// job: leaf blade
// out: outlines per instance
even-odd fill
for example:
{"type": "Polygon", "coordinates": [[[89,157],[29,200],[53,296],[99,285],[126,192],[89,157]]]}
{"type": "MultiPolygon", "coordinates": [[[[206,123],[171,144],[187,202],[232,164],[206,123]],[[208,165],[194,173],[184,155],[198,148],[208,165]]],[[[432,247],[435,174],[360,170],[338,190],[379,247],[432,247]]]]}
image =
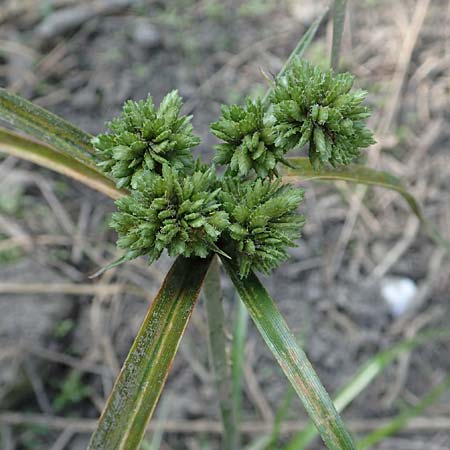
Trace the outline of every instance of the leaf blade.
{"type": "Polygon", "coordinates": [[[210,258],[195,258],[187,259],[179,257],[172,266],[158,294],[152,303],[119,375],[100,419],[98,427],[92,436],[88,448],[90,450],[117,450],[122,449],[133,450],[138,448],[162,390],[178,346],[194,307],[210,263],[210,258]]]}
{"type": "Polygon", "coordinates": [[[305,354],[298,345],[294,337],[273,301],[256,276],[251,271],[247,278],[243,280],[239,277],[239,273],[229,260],[221,259],[233,283],[263,338],[298,395],[328,448],[332,450],[348,450],[356,448],[351,436],[345,427],[332,402],[321,383],[305,354]]]}
{"type": "Polygon", "coordinates": [[[393,190],[399,193],[405,200],[414,214],[416,215],[428,236],[437,244],[444,248],[450,255],[450,243],[440,233],[437,229],[424,215],[418,202],[413,195],[411,195],[400,179],[386,172],[378,171],[365,166],[353,164],[337,168],[328,168],[326,167],[316,170],[312,167],[307,157],[292,157],[287,159],[290,165],[282,168],[283,180],[287,182],[299,182],[313,180],[317,180],[346,181],[354,183],[381,187],[393,190]]]}
{"type": "Polygon", "coordinates": [[[0,151],[34,163],[52,170],[76,180],[96,190],[105,194],[114,200],[126,194],[126,191],[117,189],[115,185],[112,181],[83,163],[82,163],[67,155],[60,153],[48,146],[0,127],[0,151]]]}
{"type": "Polygon", "coordinates": [[[91,143],[92,136],[85,132],[58,116],[14,93],[0,87],[0,118],[14,127],[53,147],[58,151],[72,157],[98,171],[93,158],[94,149],[91,143]]]}
{"type": "MultiPolygon", "coordinates": [[[[340,391],[334,399],[334,403],[338,412],[342,412],[378,375],[404,351],[411,351],[428,342],[450,337],[450,329],[439,329],[428,332],[424,332],[413,338],[403,340],[387,349],[381,351],[364,363],[340,391]]],[[[282,450],[303,450],[312,442],[317,435],[314,425],[310,422],[292,438],[282,450]]]]}
{"type": "Polygon", "coordinates": [[[423,412],[444,394],[450,387],[450,376],[447,376],[443,381],[429,391],[422,399],[419,403],[396,416],[388,423],[380,428],[377,429],[358,442],[358,450],[365,450],[375,445],[390,436],[398,432],[408,424],[408,422],[423,412]]]}

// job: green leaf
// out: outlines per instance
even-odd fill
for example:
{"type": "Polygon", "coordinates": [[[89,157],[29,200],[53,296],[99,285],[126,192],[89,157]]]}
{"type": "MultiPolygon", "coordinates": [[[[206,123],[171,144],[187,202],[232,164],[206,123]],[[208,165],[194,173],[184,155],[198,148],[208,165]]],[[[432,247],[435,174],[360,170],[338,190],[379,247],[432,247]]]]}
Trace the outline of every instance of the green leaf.
{"type": "Polygon", "coordinates": [[[223,293],[221,285],[219,263],[217,257],[214,257],[212,261],[206,277],[203,289],[206,307],[208,328],[210,357],[212,362],[222,421],[223,429],[223,446],[224,450],[235,450],[237,447],[237,436],[236,432],[237,426],[232,396],[231,375],[227,357],[224,324],[225,321],[222,303],[223,299],[223,293]]]}
{"type": "MultiPolygon", "coordinates": [[[[302,37],[290,55],[287,60],[278,74],[276,78],[280,78],[285,75],[286,72],[289,68],[293,60],[297,58],[301,58],[311,43],[317,32],[319,26],[326,14],[328,10],[325,10],[317,19],[316,18],[302,37]]],[[[272,88],[269,88],[265,94],[262,101],[264,105],[266,105],[272,92],[272,88]]]]}
{"type": "MultiPolygon", "coordinates": [[[[231,354],[232,397],[233,405],[237,423],[239,424],[242,417],[242,393],[243,369],[245,354],[245,342],[247,333],[248,319],[248,314],[246,309],[238,295],[235,292],[234,309],[234,319],[233,336],[231,354]]],[[[237,445],[240,446],[240,431],[238,428],[237,433],[237,445]]]]}
{"type": "Polygon", "coordinates": [[[409,192],[400,179],[386,172],[381,171],[377,171],[368,167],[359,165],[352,165],[335,168],[329,168],[325,167],[318,170],[314,169],[309,161],[307,157],[294,157],[286,159],[290,162],[290,167],[283,167],[282,172],[283,180],[290,183],[312,180],[346,181],[361,184],[381,187],[393,190],[399,193],[405,199],[412,211],[420,221],[424,230],[433,241],[444,249],[450,254],[450,243],[440,233],[436,228],[424,215],[418,202],[413,195],[409,192]]]}
{"type": "Polygon", "coordinates": [[[335,0],[333,10],[333,36],[332,41],[331,62],[331,66],[334,70],[338,70],[342,38],[345,21],[346,10],[347,4],[347,0],[335,0]]]}
{"type": "Polygon", "coordinates": [[[364,450],[373,446],[383,440],[399,431],[412,419],[420,414],[443,395],[450,387],[450,376],[447,376],[444,380],[427,393],[427,395],[417,404],[413,407],[409,408],[398,416],[392,419],[392,421],[379,429],[375,430],[363,439],[358,442],[358,450],[364,450]]]}
{"type": "Polygon", "coordinates": [[[289,380],[317,428],[324,442],[330,450],[350,450],[356,448],[350,435],[346,429],[330,398],[302,349],[298,345],[296,340],[280,313],[274,302],[252,271],[244,281],[239,277],[239,272],[229,260],[221,259],[232,281],[255,324],[269,348],[274,355],[281,368],[289,380]]]}
{"type": "Polygon", "coordinates": [[[88,134],[56,115],[3,88],[0,88],[0,118],[8,123],[15,128],[22,131],[51,146],[59,152],[72,157],[97,171],[93,157],[94,149],[91,143],[92,136],[88,134]]]}
{"type": "Polygon", "coordinates": [[[90,441],[88,450],[116,450],[120,449],[133,450],[138,448],[163,388],[177,349],[193,309],[211,260],[196,258],[187,259],[179,257],[172,266],[157,296],[153,301],[119,375],[100,419],[99,424],[90,441]]]}
{"type": "Polygon", "coordinates": [[[116,200],[127,193],[125,191],[117,189],[112,181],[89,166],[76,160],[72,157],[58,152],[52,148],[48,146],[0,127],[0,151],[29,161],[74,179],[116,200]]]}
{"type": "MultiPolygon", "coordinates": [[[[387,349],[380,352],[366,362],[362,366],[341,390],[335,398],[334,403],[337,410],[341,412],[362,392],[368,387],[377,376],[383,372],[385,368],[397,358],[401,353],[415,349],[431,341],[450,337],[450,329],[440,329],[422,333],[413,338],[404,340],[387,349]]],[[[306,448],[318,434],[312,422],[295,435],[283,450],[302,450],[306,448]]]]}

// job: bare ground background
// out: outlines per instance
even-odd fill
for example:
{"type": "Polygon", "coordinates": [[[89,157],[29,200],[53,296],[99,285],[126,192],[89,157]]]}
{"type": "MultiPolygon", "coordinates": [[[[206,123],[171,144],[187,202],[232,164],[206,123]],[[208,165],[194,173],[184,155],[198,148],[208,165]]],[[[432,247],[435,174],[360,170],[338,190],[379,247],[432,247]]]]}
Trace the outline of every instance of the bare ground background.
{"type": "MultiPolygon", "coordinates": [[[[48,171],[10,157],[1,158],[0,169],[0,449],[24,449],[81,450],[84,446],[153,295],[157,290],[171,261],[164,259],[149,268],[142,259],[110,271],[97,280],[88,280],[88,274],[115,257],[114,236],[106,222],[115,205],[103,196],[48,171]]],[[[173,0],[161,1],[101,0],[1,0],[0,5],[0,84],[67,118],[94,135],[104,129],[104,122],[118,113],[124,100],[144,98],[150,91],[158,102],[167,91],[177,87],[185,99],[185,111],[194,114],[194,126],[202,138],[201,153],[210,159],[215,141],[208,133],[209,123],[217,118],[221,103],[240,102],[246,94],[255,95],[265,91],[266,83],[260,69],[275,75],[307,27],[327,5],[327,1],[301,0],[265,1],[173,0]]],[[[306,183],[306,200],[301,209],[308,220],[299,247],[292,250],[292,259],[264,281],[299,338],[328,390],[334,394],[363,361],[392,343],[423,330],[448,325],[450,314],[450,259],[425,236],[402,198],[392,192],[337,183],[306,183]],[[409,311],[395,318],[380,293],[389,277],[407,277],[416,284],[417,294],[409,311]]],[[[351,1],[341,65],[358,76],[358,84],[369,91],[368,100],[374,110],[371,124],[379,142],[367,152],[366,164],[401,176],[424,206],[425,214],[450,239],[450,214],[450,1],[424,0],[373,1],[351,1]]],[[[218,449],[219,422],[207,351],[204,309],[200,301],[184,338],[162,398],[169,409],[162,449],[218,449]]],[[[344,414],[351,428],[363,434],[417,400],[450,369],[449,341],[435,342],[404,356],[373,383],[344,414]]],[[[289,387],[255,329],[250,324],[246,348],[243,424],[247,443],[271,427],[274,415],[289,387]]],[[[446,394],[408,429],[378,446],[381,450],[450,450],[450,394],[446,394]]],[[[326,19],[307,55],[316,64],[327,65],[331,27],[326,19]]],[[[293,400],[279,446],[306,418],[299,401],[293,400]]],[[[227,280],[225,308],[231,320],[235,299],[227,280]]]]}

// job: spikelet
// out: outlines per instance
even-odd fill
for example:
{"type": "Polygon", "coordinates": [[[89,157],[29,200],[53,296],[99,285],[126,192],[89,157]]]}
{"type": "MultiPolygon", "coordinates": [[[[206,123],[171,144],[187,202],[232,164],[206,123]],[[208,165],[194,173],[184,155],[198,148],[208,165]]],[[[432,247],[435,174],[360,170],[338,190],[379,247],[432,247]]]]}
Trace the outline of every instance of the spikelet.
{"type": "Polygon", "coordinates": [[[298,214],[297,208],[303,198],[303,190],[289,185],[281,185],[281,180],[257,179],[238,183],[233,177],[228,177],[223,180],[222,200],[224,209],[229,215],[230,226],[226,230],[225,235],[231,243],[232,250],[230,254],[236,257],[240,275],[244,279],[248,274],[250,269],[267,273],[278,266],[288,258],[287,248],[295,245],[294,240],[298,238],[304,222],[303,217],[298,214]]]}
{"type": "Polygon", "coordinates": [[[276,138],[275,144],[287,151],[297,148],[302,148],[309,143],[309,157],[313,167],[317,169],[327,163],[333,166],[349,164],[353,159],[359,156],[361,148],[365,148],[374,143],[373,135],[366,125],[366,121],[370,114],[369,109],[362,104],[367,93],[361,90],[351,91],[354,77],[348,73],[336,74],[331,70],[323,71],[318,67],[312,65],[306,61],[296,59],[285,76],[277,80],[275,88],[271,96],[275,120],[276,138]]]}
{"type": "Polygon", "coordinates": [[[144,173],[135,181],[136,188],[131,195],[123,197],[116,201],[118,211],[113,214],[110,226],[117,231],[119,237],[117,243],[119,247],[128,250],[125,259],[130,259],[146,254],[150,263],[159,258],[163,250],[167,249],[170,256],[181,255],[187,257],[194,256],[205,257],[215,248],[214,244],[228,223],[228,214],[223,210],[219,199],[220,187],[213,168],[197,167],[192,175],[182,176],[175,168],[163,165],[161,176],[144,173]]]}
{"type": "Polygon", "coordinates": [[[215,164],[228,165],[227,174],[232,175],[246,176],[253,172],[259,177],[264,178],[268,176],[271,177],[277,174],[276,165],[282,160],[284,153],[283,148],[275,146],[275,140],[274,129],[269,120],[264,117],[264,108],[260,100],[253,101],[247,98],[245,106],[234,105],[222,107],[222,115],[219,120],[211,124],[211,130],[213,134],[224,142],[215,146],[216,154],[214,160],[215,164]]]}
{"type": "Polygon", "coordinates": [[[157,110],[150,95],[147,99],[136,102],[129,99],[124,105],[121,115],[106,125],[111,133],[98,135],[93,140],[93,144],[96,150],[97,164],[103,171],[113,176],[116,180],[117,187],[122,188],[134,187],[135,179],[145,172],[161,175],[163,165],[167,165],[183,172],[192,168],[193,160],[191,149],[200,143],[200,139],[192,134],[191,116],[179,116],[183,101],[175,89],[165,96],[157,110]]]}

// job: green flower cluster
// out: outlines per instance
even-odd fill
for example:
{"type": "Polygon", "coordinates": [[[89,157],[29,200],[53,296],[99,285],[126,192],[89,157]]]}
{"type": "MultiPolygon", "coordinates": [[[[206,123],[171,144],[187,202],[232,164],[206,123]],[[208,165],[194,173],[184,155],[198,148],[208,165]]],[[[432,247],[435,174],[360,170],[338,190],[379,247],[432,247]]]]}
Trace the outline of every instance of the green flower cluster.
{"type": "Polygon", "coordinates": [[[273,182],[269,179],[248,180],[238,184],[234,178],[226,177],[223,183],[222,201],[225,210],[229,215],[230,224],[225,233],[231,240],[232,254],[236,255],[241,278],[245,278],[251,269],[267,273],[278,266],[283,261],[288,259],[287,247],[295,246],[294,239],[298,238],[304,222],[303,217],[297,214],[296,210],[303,197],[303,191],[290,185],[281,185],[280,178],[273,182]]]}
{"type": "Polygon", "coordinates": [[[245,106],[234,105],[222,107],[222,115],[219,120],[211,124],[211,130],[214,135],[225,142],[217,145],[214,163],[228,165],[228,174],[246,176],[253,170],[261,178],[276,175],[276,166],[278,162],[282,161],[284,153],[283,148],[275,146],[275,137],[272,125],[265,115],[265,108],[260,100],[253,101],[247,98],[245,106]]]}
{"type": "Polygon", "coordinates": [[[215,242],[228,224],[228,214],[223,211],[219,196],[221,189],[213,168],[198,167],[191,175],[181,176],[177,169],[164,165],[162,169],[162,175],[142,174],[136,182],[136,186],[131,195],[123,197],[116,201],[118,212],[114,213],[110,225],[119,234],[118,246],[128,250],[125,259],[131,259],[141,255],[147,255],[150,263],[158,259],[165,248],[171,256],[182,255],[186,257],[195,256],[205,257],[216,249],[215,242]]]}
{"type": "Polygon", "coordinates": [[[200,143],[200,139],[192,134],[191,117],[179,115],[182,105],[182,99],[175,89],[165,96],[157,110],[150,95],[145,101],[127,101],[124,105],[122,114],[107,125],[111,133],[107,134],[102,134],[93,139],[93,144],[96,150],[97,164],[102,170],[114,177],[119,188],[134,187],[135,178],[144,172],[161,174],[163,165],[168,165],[182,171],[192,167],[193,161],[191,149],[200,143]]]}
{"type": "Polygon", "coordinates": [[[305,62],[295,61],[285,76],[277,80],[269,105],[247,99],[245,106],[223,106],[221,118],[211,125],[212,133],[224,142],[216,146],[215,163],[228,166],[223,177],[216,177],[215,168],[193,163],[191,150],[200,140],[193,135],[189,117],[180,116],[182,100],[176,91],[170,92],[156,109],[150,96],[144,101],[126,103],[120,116],[109,124],[110,133],[98,136],[94,141],[99,167],[114,177],[119,187],[127,187],[132,192],[116,202],[118,210],[112,217],[111,226],[118,234],[118,246],[127,251],[123,258],[112,265],[143,255],[153,263],[165,249],[172,255],[207,257],[212,251],[231,257],[235,262],[241,277],[245,278],[252,269],[267,273],[288,258],[287,248],[294,245],[305,220],[296,211],[303,198],[303,190],[282,183],[277,172],[277,163],[286,163],[284,156],[289,150],[309,144],[309,156],[314,167],[324,164],[346,164],[359,154],[359,149],[373,143],[372,133],[364,126],[369,113],[362,103],[366,94],[362,91],[351,92],[353,77],[348,74],[335,74],[331,71],[324,72],[305,62]]]}
{"type": "Polygon", "coordinates": [[[360,154],[360,148],[364,148],[374,143],[373,135],[366,125],[366,121],[370,114],[368,108],[362,105],[367,93],[361,90],[351,91],[354,80],[353,76],[347,73],[335,74],[332,70],[324,71],[303,60],[296,59],[285,76],[277,80],[276,85],[271,97],[275,119],[276,145],[288,151],[309,144],[309,158],[314,168],[319,168],[325,163],[329,163],[334,166],[342,164],[348,164],[360,154]]]}

